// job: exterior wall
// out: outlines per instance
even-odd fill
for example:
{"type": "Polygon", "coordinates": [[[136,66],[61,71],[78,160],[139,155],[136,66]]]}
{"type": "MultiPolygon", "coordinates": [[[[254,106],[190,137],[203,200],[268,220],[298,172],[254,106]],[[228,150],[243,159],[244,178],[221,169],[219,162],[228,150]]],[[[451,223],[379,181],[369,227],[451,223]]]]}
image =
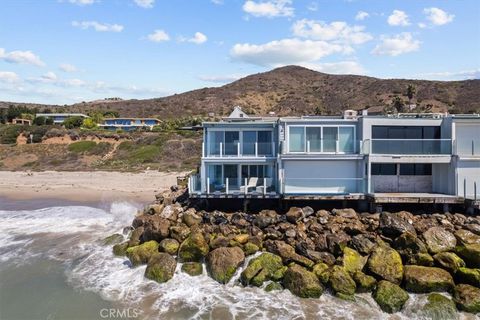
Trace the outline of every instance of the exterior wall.
{"type": "Polygon", "coordinates": [[[462,196],[466,195],[468,199],[469,198],[474,198],[474,182],[476,184],[477,199],[480,199],[480,159],[478,160],[458,160],[457,165],[457,195],[462,196]]]}
{"type": "Polygon", "coordinates": [[[432,193],[432,176],[410,176],[390,175],[388,176],[372,176],[372,188],[373,192],[388,193],[432,193]]]}
{"type": "Polygon", "coordinates": [[[432,192],[453,195],[455,194],[455,178],[454,174],[455,170],[455,165],[452,161],[452,163],[444,164],[436,163],[438,164],[432,164],[432,192]]]}

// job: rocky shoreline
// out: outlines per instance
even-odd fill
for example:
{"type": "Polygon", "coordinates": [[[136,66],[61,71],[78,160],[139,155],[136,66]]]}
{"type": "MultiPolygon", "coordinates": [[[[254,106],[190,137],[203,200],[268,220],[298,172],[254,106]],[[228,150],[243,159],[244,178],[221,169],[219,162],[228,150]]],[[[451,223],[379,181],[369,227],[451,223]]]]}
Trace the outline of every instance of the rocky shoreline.
{"type": "Polygon", "coordinates": [[[352,209],[314,210],[309,207],[291,207],[285,214],[271,210],[264,210],[253,214],[241,212],[228,213],[219,211],[207,212],[189,204],[187,191],[173,186],[170,191],[157,196],[157,201],[145,208],[124,231],[130,235],[124,242],[124,235],[116,234],[105,239],[105,243],[113,246],[114,255],[127,256],[133,268],[146,263],[145,277],[163,283],[173,278],[178,262],[182,263],[181,271],[193,276],[201,275],[205,266],[210,277],[222,284],[229,283],[238,268],[246,263],[246,257],[253,255],[241,272],[239,285],[262,287],[265,291],[288,290],[301,298],[318,298],[327,291],[342,299],[355,301],[355,293],[369,292],[384,312],[393,313],[400,311],[409,298],[408,292],[428,294],[427,302],[420,312],[425,318],[457,318],[457,310],[475,314],[480,313],[480,217],[460,214],[415,214],[408,212],[358,213],[352,209]],[[439,293],[450,292],[453,300],[439,293]]]}

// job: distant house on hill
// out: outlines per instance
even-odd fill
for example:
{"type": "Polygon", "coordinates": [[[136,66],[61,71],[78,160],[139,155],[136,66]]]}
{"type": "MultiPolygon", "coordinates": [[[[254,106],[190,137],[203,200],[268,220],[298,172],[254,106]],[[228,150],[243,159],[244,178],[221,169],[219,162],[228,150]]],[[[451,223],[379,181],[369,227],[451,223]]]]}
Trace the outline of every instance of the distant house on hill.
{"type": "Polygon", "coordinates": [[[110,130],[115,130],[120,129],[126,131],[131,131],[136,130],[140,128],[146,128],[150,130],[155,126],[160,124],[160,120],[153,118],[105,118],[103,124],[99,124],[98,126],[105,129],[110,130]]]}
{"type": "Polygon", "coordinates": [[[79,113],[37,113],[35,117],[39,117],[52,118],[54,124],[61,124],[68,118],[72,117],[76,117],[89,118],[87,115],[79,113]]]}
{"type": "Polygon", "coordinates": [[[25,125],[30,125],[32,124],[32,120],[28,119],[16,118],[14,120],[13,118],[11,122],[12,124],[25,125]]]}

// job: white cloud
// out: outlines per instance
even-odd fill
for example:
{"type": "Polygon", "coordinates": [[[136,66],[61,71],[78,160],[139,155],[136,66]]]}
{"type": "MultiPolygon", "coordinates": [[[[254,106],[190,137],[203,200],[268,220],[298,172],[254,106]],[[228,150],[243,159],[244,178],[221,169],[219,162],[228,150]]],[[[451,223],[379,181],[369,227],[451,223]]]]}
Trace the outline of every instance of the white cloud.
{"type": "Polygon", "coordinates": [[[480,79],[480,68],[475,69],[467,70],[452,72],[448,72],[450,71],[445,72],[423,73],[413,77],[415,78],[433,80],[465,80],[480,79]]]}
{"type": "Polygon", "coordinates": [[[20,77],[14,72],[6,71],[0,71],[0,82],[13,83],[18,82],[20,81],[20,77]]]}
{"type": "Polygon", "coordinates": [[[242,74],[232,74],[230,75],[215,75],[211,76],[205,75],[198,76],[198,80],[199,79],[203,81],[217,83],[227,83],[235,81],[244,77],[248,75],[242,74]]]}
{"type": "Polygon", "coordinates": [[[45,66],[45,63],[36,55],[30,51],[19,51],[19,50],[7,52],[2,48],[0,48],[0,59],[10,63],[26,64],[30,64],[38,66],[45,66]]]}
{"type": "Polygon", "coordinates": [[[408,20],[408,16],[404,11],[398,10],[394,10],[387,20],[388,24],[392,26],[406,26],[410,25],[409,18],[408,20]]]}
{"type": "Polygon", "coordinates": [[[134,0],[135,4],[139,6],[139,7],[146,8],[153,8],[155,1],[156,0],[134,0]]]}
{"type": "Polygon", "coordinates": [[[59,67],[62,71],[67,72],[76,72],[78,70],[76,66],[68,63],[61,63],[59,67]]]}
{"type": "Polygon", "coordinates": [[[428,26],[424,23],[418,23],[418,27],[422,29],[426,28],[428,26]]]}
{"type": "Polygon", "coordinates": [[[433,25],[437,25],[438,26],[446,24],[452,22],[455,16],[456,15],[450,14],[438,8],[432,7],[430,8],[426,8],[423,10],[426,17],[433,25]]]}
{"type": "Polygon", "coordinates": [[[368,12],[363,11],[359,11],[356,15],[354,20],[361,21],[369,17],[370,16],[368,12]]]}
{"type": "Polygon", "coordinates": [[[86,82],[82,80],[74,78],[75,79],[66,79],[59,82],[60,85],[64,86],[73,87],[77,87],[86,85],[86,82]]]}
{"type": "Polygon", "coordinates": [[[225,3],[224,2],[223,0],[211,0],[211,2],[217,5],[221,5],[225,3]]]}
{"type": "Polygon", "coordinates": [[[41,76],[41,79],[45,80],[47,82],[53,82],[57,80],[57,76],[54,72],[50,71],[41,76]]]}
{"type": "Polygon", "coordinates": [[[321,72],[332,74],[365,74],[366,72],[364,68],[356,61],[339,61],[341,62],[327,63],[302,63],[298,65],[321,72]]]}
{"type": "Polygon", "coordinates": [[[273,41],[259,45],[245,43],[243,44],[235,44],[230,53],[233,59],[250,63],[262,66],[275,66],[313,62],[318,60],[326,56],[336,53],[351,53],[352,49],[348,46],[330,43],[323,41],[318,41],[294,39],[281,39],[283,40],[273,41]]]}
{"type": "Polygon", "coordinates": [[[122,25],[116,24],[100,23],[96,21],[72,21],[72,26],[77,27],[84,30],[91,28],[98,32],[119,32],[123,31],[124,27],[122,25]]]}
{"type": "Polygon", "coordinates": [[[420,48],[420,41],[413,39],[412,34],[405,32],[391,37],[381,36],[381,43],[376,46],[373,50],[372,53],[376,55],[384,55],[397,56],[406,53],[416,51],[420,48]]]}
{"type": "Polygon", "coordinates": [[[312,2],[307,6],[307,10],[315,12],[318,11],[319,8],[318,3],[319,2],[312,2]]]}
{"type": "Polygon", "coordinates": [[[208,39],[206,35],[200,32],[196,32],[194,36],[195,37],[189,38],[180,37],[178,40],[181,42],[189,42],[197,44],[201,44],[205,43],[208,39]]]}
{"type": "Polygon", "coordinates": [[[153,32],[153,33],[148,35],[147,38],[149,40],[153,42],[159,42],[168,41],[170,40],[170,36],[163,30],[158,29],[153,32]]]}
{"type": "Polygon", "coordinates": [[[292,27],[294,35],[299,37],[308,38],[315,40],[334,41],[351,44],[360,44],[368,41],[374,38],[368,33],[364,32],[364,26],[349,26],[346,22],[340,21],[335,21],[329,24],[319,21],[309,20],[305,18],[294,23],[293,27],[292,27]]]}
{"type": "Polygon", "coordinates": [[[94,0],[68,0],[68,2],[74,4],[82,6],[85,5],[90,5],[94,3],[96,1],[94,0]]]}
{"type": "Polygon", "coordinates": [[[293,1],[289,0],[278,0],[262,1],[264,0],[256,1],[249,0],[244,3],[243,7],[243,11],[255,17],[265,17],[269,18],[280,17],[292,17],[294,14],[294,8],[291,6],[293,1]]]}

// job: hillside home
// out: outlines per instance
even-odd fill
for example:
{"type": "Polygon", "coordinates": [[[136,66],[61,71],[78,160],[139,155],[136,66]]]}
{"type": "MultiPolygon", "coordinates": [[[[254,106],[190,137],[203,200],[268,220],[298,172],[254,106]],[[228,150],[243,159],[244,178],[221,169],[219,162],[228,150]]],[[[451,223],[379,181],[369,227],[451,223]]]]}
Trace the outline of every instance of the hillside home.
{"type": "Polygon", "coordinates": [[[288,117],[251,117],[236,107],[230,116],[221,121],[204,123],[204,137],[200,173],[190,178],[189,186],[192,197],[234,197],[335,200],[370,200],[376,203],[387,202],[409,202],[458,203],[465,199],[480,199],[480,115],[416,114],[402,114],[382,116],[369,116],[366,111],[360,115],[351,110],[338,117],[316,116],[288,117]]]}
{"type": "Polygon", "coordinates": [[[19,118],[16,118],[12,119],[11,123],[13,124],[22,125],[30,125],[32,124],[32,120],[28,119],[19,118]]]}
{"type": "Polygon", "coordinates": [[[160,124],[160,120],[153,118],[105,118],[103,124],[99,124],[98,126],[108,130],[115,130],[120,129],[126,131],[131,131],[139,129],[144,128],[151,131],[153,127],[160,124]]]}
{"type": "Polygon", "coordinates": [[[52,118],[54,124],[61,124],[68,118],[72,117],[76,117],[89,118],[87,115],[79,113],[37,113],[35,117],[39,117],[52,118]]]}

